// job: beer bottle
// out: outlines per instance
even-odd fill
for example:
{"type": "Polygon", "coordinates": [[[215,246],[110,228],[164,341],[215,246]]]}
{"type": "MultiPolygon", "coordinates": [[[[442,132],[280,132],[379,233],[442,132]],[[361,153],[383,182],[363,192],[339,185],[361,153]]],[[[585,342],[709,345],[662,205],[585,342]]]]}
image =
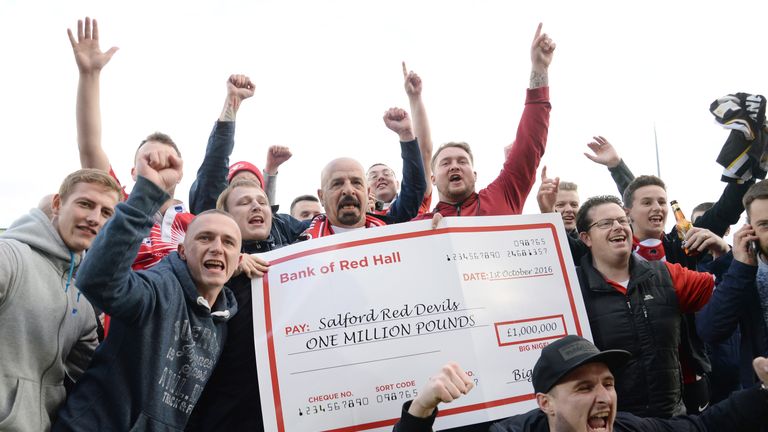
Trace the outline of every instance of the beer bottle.
{"type": "MultiPolygon", "coordinates": [[[[687,220],[678,203],[674,200],[670,201],[670,202],[676,221],[676,227],[677,233],[681,241],[684,240],[686,234],[693,226],[691,222],[687,220]]],[[[689,251],[687,247],[683,247],[683,250],[686,255],[693,256],[697,255],[699,253],[696,251],[689,251]]]]}

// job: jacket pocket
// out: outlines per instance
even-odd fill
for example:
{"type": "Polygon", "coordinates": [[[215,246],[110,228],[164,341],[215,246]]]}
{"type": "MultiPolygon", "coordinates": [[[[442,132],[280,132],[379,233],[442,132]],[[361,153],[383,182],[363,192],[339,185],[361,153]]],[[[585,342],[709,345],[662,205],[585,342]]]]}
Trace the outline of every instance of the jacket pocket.
{"type": "Polygon", "coordinates": [[[40,416],[39,407],[29,404],[32,398],[31,387],[32,383],[28,381],[12,377],[3,377],[0,388],[8,390],[4,398],[0,400],[0,430],[5,431],[23,431],[40,429],[40,416]]]}
{"type": "Polygon", "coordinates": [[[165,431],[176,431],[181,432],[183,430],[156,420],[148,416],[142,412],[137,419],[135,423],[131,426],[130,432],[142,432],[165,431]]]}

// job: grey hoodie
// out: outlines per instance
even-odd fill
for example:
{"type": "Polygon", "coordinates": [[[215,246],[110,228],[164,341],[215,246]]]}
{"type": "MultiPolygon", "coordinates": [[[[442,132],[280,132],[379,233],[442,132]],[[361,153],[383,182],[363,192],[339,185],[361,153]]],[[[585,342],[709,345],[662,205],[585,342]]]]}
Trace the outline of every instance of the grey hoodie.
{"type": "Polygon", "coordinates": [[[63,242],[54,226],[42,211],[35,209],[18,220],[0,238],[0,431],[41,431],[48,430],[59,407],[65,399],[64,378],[66,373],[76,380],[88,365],[97,345],[96,320],[92,306],[74,285],[73,277],[81,256],[70,252],[63,242]]]}

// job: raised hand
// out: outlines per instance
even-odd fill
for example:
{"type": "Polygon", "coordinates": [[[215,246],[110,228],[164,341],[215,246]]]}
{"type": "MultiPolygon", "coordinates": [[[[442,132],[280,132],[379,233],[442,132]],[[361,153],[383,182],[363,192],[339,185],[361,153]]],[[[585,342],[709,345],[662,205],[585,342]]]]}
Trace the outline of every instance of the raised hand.
{"type": "Polygon", "coordinates": [[[253,96],[255,91],[255,86],[248,76],[240,74],[233,74],[228,79],[226,84],[227,88],[227,96],[219,120],[223,122],[234,122],[236,119],[236,115],[242,101],[253,96]]]}
{"type": "Polygon", "coordinates": [[[276,175],[278,171],[279,166],[291,158],[292,154],[288,147],[282,146],[273,145],[268,148],[266,163],[265,172],[270,175],[276,175]]]}
{"type": "Polygon", "coordinates": [[[78,68],[81,74],[97,73],[109,62],[113,55],[118,49],[117,47],[112,47],[106,52],[102,52],[99,46],[99,32],[97,20],[86,17],[84,22],[78,19],[77,32],[77,40],[71,29],[67,29],[68,36],[72,46],[78,68]]]}
{"type": "Polygon", "coordinates": [[[252,97],[255,91],[255,85],[253,84],[248,76],[240,74],[232,74],[227,81],[227,87],[228,97],[233,98],[237,98],[238,103],[245,99],[252,97]]]}
{"type": "Polygon", "coordinates": [[[543,166],[541,173],[541,184],[537,193],[537,200],[541,213],[550,213],[554,211],[554,206],[556,201],[560,178],[558,177],[552,179],[547,177],[546,172],[546,166],[543,166]]]}
{"type": "MultiPolygon", "coordinates": [[[[253,96],[255,91],[255,85],[253,84],[248,76],[240,74],[232,74],[227,81],[227,102],[224,110],[228,111],[226,120],[234,121],[235,115],[242,101],[253,96]]],[[[223,112],[221,116],[225,116],[223,112]]]]}
{"type": "Polygon", "coordinates": [[[617,152],[608,140],[601,136],[595,136],[592,142],[588,143],[587,145],[594,154],[584,153],[585,156],[592,161],[599,164],[604,165],[609,168],[613,168],[619,165],[621,159],[617,152]]]}
{"type": "Polygon", "coordinates": [[[412,71],[408,71],[405,63],[403,60],[402,65],[402,69],[404,80],[404,86],[406,93],[409,97],[420,97],[422,90],[422,80],[416,73],[412,71]]]}
{"type": "Polygon", "coordinates": [[[386,111],[383,117],[384,122],[387,127],[398,134],[401,142],[406,142],[414,140],[415,138],[413,131],[411,120],[408,114],[404,109],[398,108],[391,108],[387,111],[386,111]]]}
{"type": "Polygon", "coordinates": [[[412,71],[408,72],[405,62],[402,62],[402,69],[404,80],[404,87],[409,99],[410,111],[412,115],[413,129],[414,134],[418,139],[418,143],[424,167],[425,189],[424,198],[430,197],[433,189],[431,178],[432,174],[431,167],[431,160],[433,149],[433,145],[431,135],[431,131],[425,106],[422,96],[422,81],[420,77],[412,71]]]}
{"type": "Polygon", "coordinates": [[[175,187],[181,180],[183,172],[183,162],[172,147],[167,145],[151,146],[144,145],[140,148],[136,157],[136,174],[146,178],[157,186],[166,191],[173,191],[175,187]]]}
{"type": "Polygon", "coordinates": [[[546,73],[551,62],[556,45],[552,39],[545,33],[541,33],[541,31],[543,24],[539,22],[531,47],[531,54],[532,70],[537,72],[546,73]]]}
{"type": "Polygon", "coordinates": [[[429,417],[440,402],[451,402],[468,393],[474,386],[472,379],[466,374],[458,364],[451,362],[442,367],[441,371],[437,375],[430,377],[429,381],[414,400],[411,405],[408,412],[415,417],[429,417]]]}

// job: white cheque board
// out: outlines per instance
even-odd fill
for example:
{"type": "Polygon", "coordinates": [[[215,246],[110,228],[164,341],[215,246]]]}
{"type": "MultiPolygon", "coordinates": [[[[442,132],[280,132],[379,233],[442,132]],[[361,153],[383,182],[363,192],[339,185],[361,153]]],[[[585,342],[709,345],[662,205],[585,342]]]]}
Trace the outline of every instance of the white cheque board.
{"type": "Polygon", "coordinates": [[[506,417],[535,407],[530,375],[541,349],[551,341],[570,333],[592,338],[560,215],[539,215],[446,218],[435,231],[424,221],[354,231],[304,242],[261,255],[272,264],[266,277],[253,280],[253,308],[258,376],[266,431],[351,431],[390,430],[400,416],[402,403],[417,396],[419,389],[446,363],[453,360],[466,369],[477,385],[473,391],[453,403],[442,405],[434,428],[441,429],[506,417]]]}

